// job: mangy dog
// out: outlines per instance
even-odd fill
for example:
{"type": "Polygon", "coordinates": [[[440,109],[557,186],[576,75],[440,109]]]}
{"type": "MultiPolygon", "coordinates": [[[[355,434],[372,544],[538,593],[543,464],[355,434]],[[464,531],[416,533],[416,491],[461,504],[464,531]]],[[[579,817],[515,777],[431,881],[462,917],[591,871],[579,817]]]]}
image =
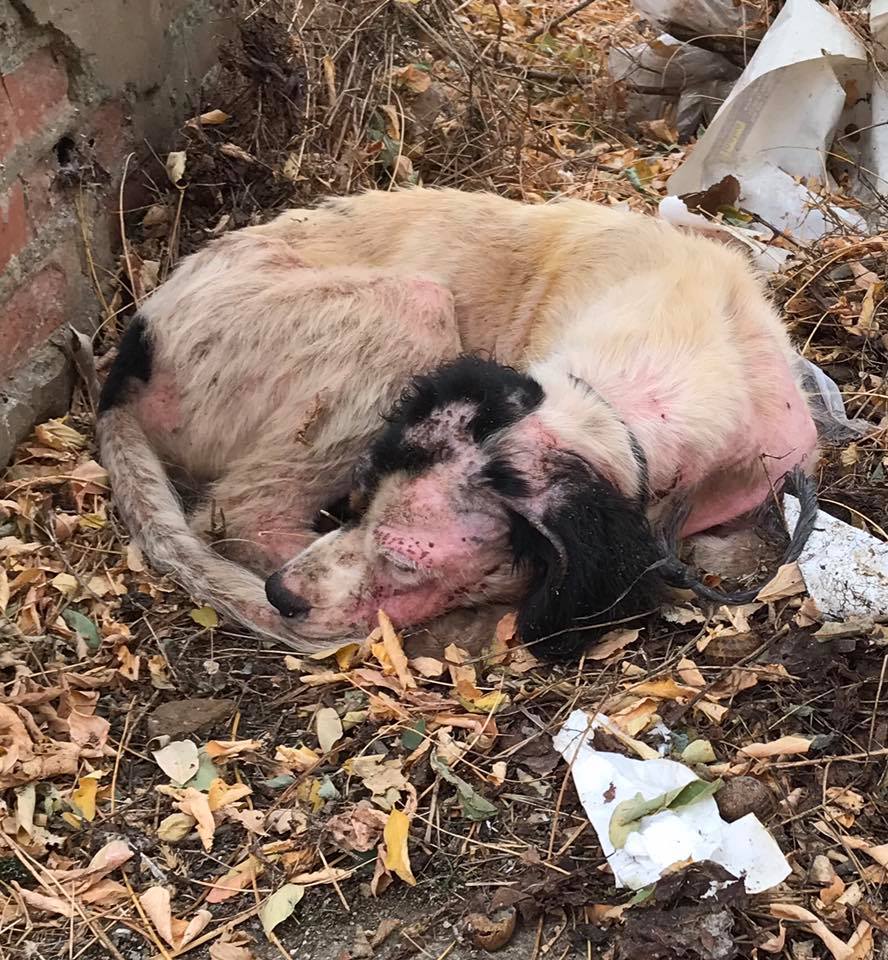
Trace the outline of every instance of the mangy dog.
{"type": "Polygon", "coordinates": [[[403,627],[460,607],[496,602],[517,603],[520,637],[558,651],[588,628],[649,608],[659,583],[654,527],[682,501],[684,537],[726,524],[764,503],[793,467],[814,468],[817,437],[786,333],[742,255],[648,217],[579,201],[533,206],[482,194],[417,189],[339,199],[224,236],[188,258],[144,304],[126,333],[104,388],[99,417],[100,448],[121,515],[153,563],[238,622],[309,652],[367,633],[381,608],[403,627]],[[190,522],[171,483],[202,492],[190,522]],[[344,525],[319,536],[318,515],[344,509],[344,525]]]}

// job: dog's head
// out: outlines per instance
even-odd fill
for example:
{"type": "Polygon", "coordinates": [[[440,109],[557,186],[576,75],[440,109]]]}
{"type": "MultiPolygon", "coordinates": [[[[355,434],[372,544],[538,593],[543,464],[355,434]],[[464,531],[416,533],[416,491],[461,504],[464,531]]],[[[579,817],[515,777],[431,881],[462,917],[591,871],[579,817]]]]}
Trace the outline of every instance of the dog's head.
{"type": "MultiPolygon", "coordinates": [[[[564,440],[573,430],[554,430],[546,392],[538,380],[492,361],[469,357],[450,362],[430,374],[416,378],[387,419],[386,426],[359,465],[343,525],[319,539],[267,580],[267,596],[298,632],[310,638],[331,639],[363,633],[374,624],[381,608],[401,627],[416,624],[455,608],[489,602],[517,602],[519,635],[524,643],[540,644],[546,654],[566,654],[590,638],[588,630],[649,608],[653,583],[654,545],[639,497],[623,493],[601,473],[635,477],[643,486],[640,463],[594,467],[564,440]]],[[[613,456],[630,457],[623,448],[613,456]]],[[[580,395],[589,389],[578,382],[580,395]]]]}

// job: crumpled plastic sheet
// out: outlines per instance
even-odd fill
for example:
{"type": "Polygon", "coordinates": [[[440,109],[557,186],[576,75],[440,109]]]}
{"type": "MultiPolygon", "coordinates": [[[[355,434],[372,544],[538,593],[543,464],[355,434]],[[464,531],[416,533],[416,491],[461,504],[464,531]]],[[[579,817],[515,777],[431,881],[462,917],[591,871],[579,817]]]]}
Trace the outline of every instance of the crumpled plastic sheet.
{"type": "Polygon", "coordinates": [[[841,444],[863,437],[874,429],[868,421],[861,419],[848,419],[841,392],[835,382],[822,370],[806,358],[800,358],[803,378],[802,385],[807,397],[820,437],[830,443],[841,444]]]}
{"type": "Polygon", "coordinates": [[[630,118],[634,121],[658,119],[671,111],[680,138],[685,139],[695,134],[701,122],[709,122],[741,73],[741,69],[719,54],[684,43],[665,33],[653,41],[626,48],[613,48],[608,55],[608,71],[614,80],[625,82],[629,96],[627,105],[630,118]]]}
{"type": "Polygon", "coordinates": [[[648,21],[661,29],[667,30],[679,26],[690,35],[711,38],[716,38],[741,34],[751,38],[760,37],[764,31],[760,18],[756,18],[751,4],[727,2],[723,0],[634,0],[633,5],[648,21]]]}
{"type": "MultiPolygon", "coordinates": [[[[841,622],[885,620],[888,616],[888,543],[819,510],[814,528],[799,558],[798,563],[808,594],[816,605],[824,620],[841,622]]],[[[784,497],[784,510],[789,530],[794,530],[799,514],[799,501],[787,493],[784,497]]]]}
{"type": "Polygon", "coordinates": [[[711,109],[729,82],[730,60],[690,42],[679,55],[676,36],[689,41],[751,33],[745,4],[722,0],[633,0],[637,8],[654,26],[672,35],[649,43],[649,50],[613,51],[608,61],[615,78],[624,80],[635,99],[636,113],[648,109],[648,120],[668,109],[673,118],[684,109],[679,132],[687,136],[693,123],[713,118],[692,152],[667,183],[669,193],[678,196],[705,190],[729,174],[740,180],[742,205],[776,230],[787,231],[803,242],[839,230],[863,233],[883,228],[888,188],[888,70],[871,63],[869,53],[888,65],[888,0],[873,0],[869,9],[874,51],[868,51],[830,6],[813,0],[787,0],[714,116],[711,109]],[[828,164],[849,181],[853,192],[871,209],[869,223],[857,212],[832,204],[827,195],[837,186],[828,171],[828,164]],[[668,62],[660,70],[659,86],[641,82],[654,76],[659,44],[668,40],[677,63],[680,56],[694,66],[681,90],[675,90],[675,74],[668,62]],[[707,62],[718,73],[710,75],[708,90],[697,66],[707,62]],[[634,72],[625,70],[626,59],[649,66],[634,72]],[[702,107],[702,97],[715,97],[702,107]]]}

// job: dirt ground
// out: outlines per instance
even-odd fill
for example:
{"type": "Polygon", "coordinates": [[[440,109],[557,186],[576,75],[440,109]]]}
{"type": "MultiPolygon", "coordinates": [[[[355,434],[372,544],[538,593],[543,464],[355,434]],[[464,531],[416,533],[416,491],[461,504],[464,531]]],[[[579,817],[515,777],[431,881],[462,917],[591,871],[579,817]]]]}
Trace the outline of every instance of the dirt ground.
{"type": "MultiPolygon", "coordinates": [[[[515,643],[508,615],[467,616],[446,652],[421,631],[403,638],[406,669],[379,638],[326,662],[304,659],[239,632],[148,569],[114,514],[105,473],[96,461],[91,402],[79,389],[68,418],[39,426],[0,481],[0,926],[0,957],[166,958],[352,960],[362,957],[471,958],[500,938],[502,958],[827,958],[858,960],[888,956],[888,708],[888,636],[884,624],[852,623],[826,629],[798,581],[742,609],[702,609],[685,596],[649,619],[617,630],[572,666],[542,665],[515,643]],[[789,860],[791,875],[773,890],[751,897],[710,864],[678,869],[638,896],[617,888],[552,736],[575,707],[613,717],[618,734],[597,734],[596,747],[640,757],[659,750],[676,760],[695,744],[694,770],[702,780],[726,782],[716,796],[724,816],[756,812],[789,860]]],[[[177,152],[130,165],[124,186],[124,250],[116,275],[101,284],[105,306],[93,347],[101,375],[137,303],[208,238],[327,195],[420,182],[483,189],[532,202],[567,195],[651,211],[692,143],[628,119],[626,93],[606,75],[607,51],[654,35],[624,0],[601,0],[578,11],[564,1],[355,0],[348,4],[256,3],[204,97],[202,118],[183,126],[177,152]]],[[[793,256],[771,285],[797,344],[840,385],[848,412],[880,428],[867,439],[824,449],[819,485],[823,509],[882,540],[888,539],[886,237],[859,243],[838,234],[809,247],[778,237],[793,256]]],[[[865,35],[864,8],[846,3],[841,14],[865,35]]],[[[81,188],[88,188],[94,159],[83,156],[81,188]]]]}

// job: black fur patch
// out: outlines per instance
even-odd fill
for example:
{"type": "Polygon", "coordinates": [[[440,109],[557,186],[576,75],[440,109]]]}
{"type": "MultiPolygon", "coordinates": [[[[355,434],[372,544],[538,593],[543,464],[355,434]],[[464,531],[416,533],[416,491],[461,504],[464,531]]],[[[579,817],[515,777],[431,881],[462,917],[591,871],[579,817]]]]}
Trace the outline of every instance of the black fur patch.
{"type": "MultiPolygon", "coordinates": [[[[368,469],[363,472],[362,485],[365,493],[372,493],[382,476],[397,471],[418,474],[451,456],[452,448],[449,438],[441,437],[422,443],[407,438],[406,432],[432,417],[434,413],[455,404],[465,403],[473,407],[464,427],[474,442],[480,443],[496,432],[518,421],[538,407],[544,398],[542,387],[533,379],[510,367],[476,356],[465,356],[444,364],[427,374],[414,378],[386,419],[387,425],[370,450],[368,469]]],[[[506,483],[507,479],[502,470],[493,468],[491,483],[506,483]]]]}
{"type": "Polygon", "coordinates": [[[111,367],[100,394],[98,411],[100,414],[126,401],[129,387],[134,378],[146,383],[150,380],[152,369],[152,345],[147,333],[147,324],[145,318],[136,312],[120,341],[117,355],[111,367]]]}
{"type": "Polygon", "coordinates": [[[350,496],[346,495],[326,505],[318,512],[312,524],[312,530],[317,533],[324,534],[349,525],[355,522],[357,515],[353,509],[350,496]]]}
{"type": "Polygon", "coordinates": [[[552,534],[552,540],[516,512],[512,514],[511,543],[516,565],[531,569],[531,586],[517,617],[518,635],[537,655],[560,660],[575,656],[609,623],[655,608],[662,585],[658,573],[652,569],[659,556],[649,524],[638,503],[625,498],[609,484],[597,477],[587,463],[568,454],[559,466],[554,482],[560,493],[557,506],[547,510],[540,525],[552,534]],[[559,541],[566,556],[566,566],[556,545],[559,541]]]}

